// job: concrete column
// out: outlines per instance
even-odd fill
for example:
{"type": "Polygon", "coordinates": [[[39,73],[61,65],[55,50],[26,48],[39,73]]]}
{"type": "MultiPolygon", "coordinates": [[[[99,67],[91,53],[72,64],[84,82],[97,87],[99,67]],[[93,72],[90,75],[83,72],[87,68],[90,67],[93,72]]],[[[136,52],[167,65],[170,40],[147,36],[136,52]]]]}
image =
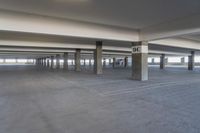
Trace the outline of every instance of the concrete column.
{"type": "Polygon", "coordinates": [[[56,69],[59,69],[60,67],[60,55],[58,53],[56,56],[56,69]]]}
{"type": "Polygon", "coordinates": [[[193,70],[194,68],[194,60],[195,52],[193,51],[192,50],[191,55],[188,56],[188,70],[193,70]]]}
{"type": "Polygon", "coordinates": [[[47,59],[47,66],[49,69],[50,65],[50,61],[51,60],[47,59]]]}
{"type": "Polygon", "coordinates": [[[89,59],[89,66],[93,65],[92,64],[91,59],[89,59]]]}
{"type": "Polygon", "coordinates": [[[111,63],[111,59],[109,59],[109,66],[111,63]]]}
{"type": "Polygon", "coordinates": [[[124,67],[128,67],[128,57],[125,57],[124,60],[124,67]]]}
{"type": "Polygon", "coordinates": [[[44,58],[44,67],[47,67],[47,58],[44,58]]]}
{"type": "Polygon", "coordinates": [[[106,67],[106,59],[104,57],[103,62],[103,67],[106,67]]]}
{"type": "Polygon", "coordinates": [[[4,63],[6,63],[6,59],[4,57],[3,62],[4,63]]]}
{"type": "Polygon", "coordinates": [[[74,65],[74,63],[72,59],[71,61],[71,65],[74,65]]]}
{"type": "Polygon", "coordinates": [[[38,59],[40,60],[40,66],[42,66],[42,58],[38,59]]]}
{"type": "Polygon", "coordinates": [[[42,63],[41,61],[41,58],[39,58],[39,63],[40,67],[42,63]]]}
{"type": "Polygon", "coordinates": [[[46,64],[46,60],[47,59],[43,58],[43,65],[45,68],[46,64]]]}
{"type": "Polygon", "coordinates": [[[54,56],[51,56],[51,67],[53,70],[54,64],[54,56]]]}
{"type": "Polygon", "coordinates": [[[116,66],[116,58],[113,58],[113,65],[112,63],[114,69],[116,66]]]}
{"type": "Polygon", "coordinates": [[[102,41],[97,41],[96,44],[96,48],[94,52],[94,72],[97,74],[102,74],[103,73],[102,66],[102,41]]]}
{"type": "Polygon", "coordinates": [[[132,45],[132,77],[134,80],[138,80],[143,81],[148,80],[148,43],[146,42],[134,42],[132,45]]]}
{"type": "Polygon", "coordinates": [[[181,64],[184,65],[185,63],[185,58],[183,56],[181,59],[181,64]]]}
{"type": "Polygon", "coordinates": [[[43,58],[41,58],[41,66],[43,66],[44,65],[43,58]]]}
{"type": "Polygon", "coordinates": [[[84,61],[84,67],[86,64],[86,59],[82,60],[84,61]]]}
{"type": "Polygon", "coordinates": [[[155,63],[155,59],[153,57],[151,63],[154,64],[155,63]]]}
{"type": "Polygon", "coordinates": [[[162,54],[160,57],[160,69],[164,69],[166,64],[165,54],[162,54]]]}
{"type": "Polygon", "coordinates": [[[38,57],[37,61],[38,59],[38,65],[40,65],[40,59],[38,57]]]}
{"type": "Polygon", "coordinates": [[[80,62],[81,56],[81,50],[80,49],[76,49],[75,58],[75,71],[81,71],[81,66],[80,62]]]}
{"type": "Polygon", "coordinates": [[[68,70],[68,53],[64,53],[64,60],[63,69],[64,69],[68,70]]]}
{"type": "Polygon", "coordinates": [[[35,65],[38,65],[38,59],[35,59],[35,65]]]}

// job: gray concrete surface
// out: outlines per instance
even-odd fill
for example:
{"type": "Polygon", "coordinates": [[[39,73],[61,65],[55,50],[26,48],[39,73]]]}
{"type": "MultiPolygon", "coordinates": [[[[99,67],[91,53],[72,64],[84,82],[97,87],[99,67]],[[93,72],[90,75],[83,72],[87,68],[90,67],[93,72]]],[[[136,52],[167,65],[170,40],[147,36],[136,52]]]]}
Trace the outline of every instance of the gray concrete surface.
{"type": "Polygon", "coordinates": [[[104,69],[104,75],[95,75],[89,68],[82,72],[77,72],[71,71],[46,69],[32,66],[0,66],[0,133],[200,133],[200,70],[188,71],[187,68],[166,68],[166,70],[161,70],[157,67],[150,68],[149,77],[149,81],[142,82],[131,80],[131,70],[127,68],[104,69]]]}

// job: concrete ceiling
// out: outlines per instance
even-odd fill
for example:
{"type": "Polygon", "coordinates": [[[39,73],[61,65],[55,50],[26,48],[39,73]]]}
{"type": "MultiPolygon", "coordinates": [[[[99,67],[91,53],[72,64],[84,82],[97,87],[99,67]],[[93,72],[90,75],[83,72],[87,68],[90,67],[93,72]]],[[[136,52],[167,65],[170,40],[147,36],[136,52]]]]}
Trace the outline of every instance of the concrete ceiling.
{"type": "MultiPolygon", "coordinates": [[[[58,52],[64,53],[59,49],[69,50],[73,50],[77,48],[88,50],[88,49],[93,50],[95,47],[95,42],[102,39],[104,52],[124,52],[126,53],[131,51],[131,42],[138,41],[149,41],[150,54],[154,53],[158,54],[163,53],[175,55],[190,54],[190,50],[200,50],[200,24],[200,0],[173,0],[169,1],[163,0],[153,0],[149,1],[143,0],[64,0],[0,0],[0,19],[1,23],[0,28],[0,53],[8,51],[10,55],[13,52],[28,52],[22,55],[25,56],[32,52],[51,52],[46,54],[54,54],[58,52]],[[188,36],[184,34],[188,32],[188,36]],[[182,36],[177,38],[180,34],[182,36]]],[[[118,55],[122,53],[114,53],[118,55]]]]}
{"type": "Polygon", "coordinates": [[[89,22],[115,26],[126,27],[136,29],[141,29],[149,26],[158,24],[176,19],[182,18],[196,14],[200,12],[200,0],[153,0],[149,1],[145,0],[0,0],[0,9],[32,13],[41,15],[45,15],[70,19],[89,22]]]}

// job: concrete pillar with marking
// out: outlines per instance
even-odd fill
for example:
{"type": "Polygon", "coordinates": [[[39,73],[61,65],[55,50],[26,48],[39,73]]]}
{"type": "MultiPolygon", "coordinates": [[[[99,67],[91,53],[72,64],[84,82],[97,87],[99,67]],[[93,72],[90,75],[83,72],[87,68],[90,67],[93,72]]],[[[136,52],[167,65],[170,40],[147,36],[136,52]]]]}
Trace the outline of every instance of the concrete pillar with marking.
{"type": "Polygon", "coordinates": [[[138,80],[143,81],[148,80],[148,42],[133,42],[132,45],[132,77],[134,80],[138,80]]]}

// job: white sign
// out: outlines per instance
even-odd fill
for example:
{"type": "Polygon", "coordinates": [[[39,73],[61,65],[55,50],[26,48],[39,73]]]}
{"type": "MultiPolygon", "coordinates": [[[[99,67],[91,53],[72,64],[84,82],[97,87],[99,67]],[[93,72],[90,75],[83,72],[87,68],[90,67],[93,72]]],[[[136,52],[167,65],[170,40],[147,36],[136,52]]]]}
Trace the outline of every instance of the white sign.
{"type": "Polygon", "coordinates": [[[148,46],[133,46],[132,48],[132,52],[133,54],[144,53],[148,53],[148,46]]]}

